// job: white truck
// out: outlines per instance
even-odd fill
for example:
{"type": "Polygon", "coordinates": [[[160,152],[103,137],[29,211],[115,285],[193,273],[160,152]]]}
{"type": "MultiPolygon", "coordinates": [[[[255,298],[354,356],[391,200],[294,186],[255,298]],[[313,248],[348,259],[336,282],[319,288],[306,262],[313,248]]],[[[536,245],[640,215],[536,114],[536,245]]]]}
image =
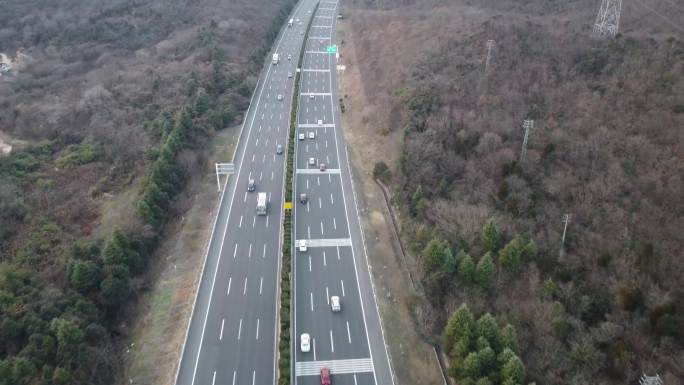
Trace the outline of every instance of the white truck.
{"type": "Polygon", "coordinates": [[[291,28],[293,26],[294,20],[295,19],[290,19],[288,22],[288,27],[291,28]]]}
{"type": "Polygon", "coordinates": [[[279,61],[279,54],[275,53],[274,53],[272,57],[272,63],[273,65],[277,65],[279,61]]]}
{"type": "Polygon", "coordinates": [[[267,194],[264,192],[260,192],[257,196],[257,205],[256,207],[257,215],[267,215],[267,208],[268,210],[267,201],[267,194]]]}

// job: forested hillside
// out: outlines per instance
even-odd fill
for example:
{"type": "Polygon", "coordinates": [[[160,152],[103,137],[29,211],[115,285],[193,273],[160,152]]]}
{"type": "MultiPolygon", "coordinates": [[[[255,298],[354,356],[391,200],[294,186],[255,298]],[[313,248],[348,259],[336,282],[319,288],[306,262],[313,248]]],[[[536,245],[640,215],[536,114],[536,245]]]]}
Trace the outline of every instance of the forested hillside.
{"type": "MultiPolygon", "coordinates": [[[[369,93],[392,92],[392,100],[372,109],[391,113],[378,128],[380,135],[403,135],[396,168],[376,174],[391,186],[402,214],[402,237],[417,258],[426,304],[415,309],[416,321],[433,336],[441,335],[441,345],[450,358],[450,374],[462,384],[514,383],[561,384],[634,384],[642,373],[659,373],[667,384],[680,384],[684,376],[684,269],[681,263],[684,221],[684,148],[684,39],[679,30],[635,4],[623,8],[622,33],[614,39],[600,40],[590,37],[591,23],[599,2],[494,1],[474,2],[408,1],[359,4],[351,17],[363,35],[361,47],[369,56],[398,40],[408,45],[395,60],[410,67],[394,67],[392,58],[378,58],[370,66],[369,93]],[[510,324],[509,335],[517,335],[517,345],[502,345],[503,334],[482,340],[475,320],[490,312],[501,325],[510,324]],[[513,346],[525,365],[514,374],[500,365],[512,358],[494,347],[513,346]],[[525,159],[521,158],[525,119],[533,120],[525,159]],[[486,41],[495,40],[489,67],[485,72],[486,41]],[[394,78],[371,71],[379,61],[394,78]],[[564,214],[570,215],[564,244],[564,214]],[[425,45],[411,45],[421,36],[425,45]]],[[[681,22],[684,9],[668,2],[655,2],[660,14],[681,22]]]]}
{"type": "Polygon", "coordinates": [[[241,122],[265,55],[295,1],[211,1],[207,2],[118,0],[112,1],[5,1],[0,12],[0,51],[15,59],[12,73],[0,77],[0,131],[10,138],[13,153],[0,159],[0,384],[109,384],[122,381],[122,360],[137,293],[153,285],[145,270],[156,260],[155,248],[165,239],[164,227],[179,220],[191,203],[181,194],[196,174],[205,175],[208,144],[218,131],[241,122]]]}

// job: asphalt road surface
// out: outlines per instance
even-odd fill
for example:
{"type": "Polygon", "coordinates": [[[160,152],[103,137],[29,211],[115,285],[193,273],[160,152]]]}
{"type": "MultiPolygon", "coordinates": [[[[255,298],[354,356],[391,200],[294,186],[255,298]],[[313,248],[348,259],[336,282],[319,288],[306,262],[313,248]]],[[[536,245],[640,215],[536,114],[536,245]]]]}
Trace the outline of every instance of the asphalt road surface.
{"type": "Polygon", "coordinates": [[[202,277],[189,326],[181,360],[178,367],[176,383],[180,385],[251,384],[275,384],[278,319],[278,302],[281,247],[282,213],[287,138],[296,62],[299,57],[306,28],[315,4],[315,0],[301,0],[290,17],[297,20],[292,27],[283,26],[261,75],[242,127],[234,158],[235,172],[224,186],[219,208],[202,273],[202,277]],[[260,191],[268,194],[269,209],[267,216],[258,216],[256,212],[256,196],[260,191]],[[280,54],[280,61],[276,66],[269,63],[273,52],[280,54]],[[256,192],[247,192],[247,186],[250,179],[256,181],[256,192]],[[279,143],[284,149],[282,156],[275,153],[279,143]]]}
{"type": "Polygon", "coordinates": [[[293,292],[295,333],[293,339],[295,385],[320,384],[320,369],[325,366],[331,370],[333,384],[359,385],[364,384],[388,385],[394,383],[370,278],[369,268],[360,226],[340,117],[336,73],[337,55],[328,53],[327,47],[334,44],[338,1],[320,1],[308,37],[302,66],[296,151],[295,198],[304,192],[309,200],[304,204],[297,199],[294,210],[296,242],[305,240],[308,246],[305,252],[298,249],[294,252],[294,287],[293,292]],[[303,352],[300,345],[303,332],[311,336],[310,352],[303,352]],[[339,296],[341,300],[341,312],[331,312],[330,296],[339,296]],[[321,164],[325,164],[325,170],[321,171],[321,164]],[[302,132],[305,139],[298,139],[302,132]]]}

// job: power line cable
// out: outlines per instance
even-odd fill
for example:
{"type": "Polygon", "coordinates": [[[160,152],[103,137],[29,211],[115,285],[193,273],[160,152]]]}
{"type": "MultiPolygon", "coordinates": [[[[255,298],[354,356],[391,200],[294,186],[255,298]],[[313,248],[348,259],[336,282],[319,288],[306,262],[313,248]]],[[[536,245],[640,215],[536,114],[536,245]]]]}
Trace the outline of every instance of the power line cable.
{"type": "Polygon", "coordinates": [[[653,13],[661,18],[672,26],[679,31],[683,33],[684,33],[684,28],[680,27],[680,26],[673,22],[663,15],[658,12],[654,9],[649,6],[648,6],[641,1],[639,0],[633,0],[636,2],[640,4],[644,7],[649,10],[653,13]]]}
{"type": "Polygon", "coordinates": [[[673,2],[670,0],[662,0],[670,4],[676,8],[680,11],[684,11],[684,6],[683,8],[681,4],[677,4],[673,2]]]}

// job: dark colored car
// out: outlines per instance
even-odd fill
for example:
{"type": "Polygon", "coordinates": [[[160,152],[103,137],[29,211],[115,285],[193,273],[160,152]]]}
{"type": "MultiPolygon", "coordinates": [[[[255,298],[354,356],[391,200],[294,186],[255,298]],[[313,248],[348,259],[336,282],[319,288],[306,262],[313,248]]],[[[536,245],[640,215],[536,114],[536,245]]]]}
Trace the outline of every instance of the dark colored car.
{"type": "Polygon", "coordinates": [[[330,371],[327,367],[323,367],[322,369],[321,367],[321,385],[331,385],[331,378],[330,371]]]}
{"type": "Polygon", "coordinates": [[[248,183],[247,189],[250,193],[251,192],[255,191],[256,187],[255,181],[252,179],[250,179],[248,183]]]}
{"type": "Polygon", "coordinates": [[[305,204],[307,203],[308,199],[307,195],[305,193],[301,193],[303,194],[300,194],[300,203],[305,204]]]}

